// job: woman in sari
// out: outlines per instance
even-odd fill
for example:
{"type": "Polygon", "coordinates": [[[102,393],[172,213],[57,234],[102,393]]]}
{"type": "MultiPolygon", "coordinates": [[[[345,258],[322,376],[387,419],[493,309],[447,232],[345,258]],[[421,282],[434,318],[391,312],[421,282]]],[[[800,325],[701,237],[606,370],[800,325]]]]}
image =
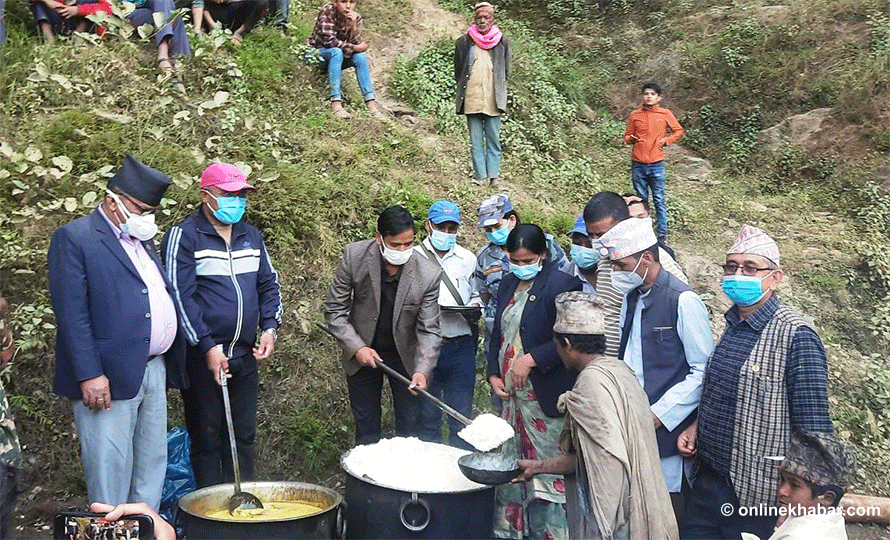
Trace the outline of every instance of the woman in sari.
{"type": "MultiPolygon", "coordinates": [[[[582,283],[578,278],[554,269],[548,259],[547,239],[541,228],[533,224],[519,224],[511,232],[505,245],[510,261],[510,274],[505,273],[498,291],[498,305],[488,352],[488,375],[493,392],[504,401],[503,417],[515,430],[515,437],[503,444],[502,451],[507,456],[518,459],[547,459],[557,456],[563,418],[556,406],[557,396],[572,388],[578,372],[567,369],[558,357],[552,331],[556,314],[555,297],[562,292],[582,290],[582,283]]],[[[568,539],[565,505],[565,486],[562,476],[541,474],[525,482],[500,486],[497,490],[494,521],[494,535],[499,538],[526,539],[568,539]]]]}

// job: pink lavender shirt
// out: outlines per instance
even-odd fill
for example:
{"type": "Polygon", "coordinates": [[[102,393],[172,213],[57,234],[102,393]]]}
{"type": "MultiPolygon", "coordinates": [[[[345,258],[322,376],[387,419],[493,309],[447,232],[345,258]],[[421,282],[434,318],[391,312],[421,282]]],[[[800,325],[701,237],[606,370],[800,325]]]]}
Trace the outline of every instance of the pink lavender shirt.
{"type": "Polygon", "coordinates": [[[149,346],[149,356],[155,356],[165,353],[170,347],[175,339],[178,323],[174,305],[171,297],[167,291],[160,269],[140,241],[125,233],[109,219],[100,204],[99,211],[118,238],[120,244],[138,272],[148,292],[151,318],[151,334],[149,346]]]}

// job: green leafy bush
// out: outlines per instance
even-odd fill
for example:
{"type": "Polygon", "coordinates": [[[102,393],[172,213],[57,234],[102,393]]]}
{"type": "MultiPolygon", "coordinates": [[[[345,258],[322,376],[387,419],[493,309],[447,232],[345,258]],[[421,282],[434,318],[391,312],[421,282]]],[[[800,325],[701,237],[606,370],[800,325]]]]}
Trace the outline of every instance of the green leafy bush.
{"type": "Polygon", "coordinates": [[[777,151],[768,174],[761,184],[761,189],[767,193],[779,193],[786,192],[791,189],[813,183],[826,183],[831,180],[835,172],[836,164],[834,157],[827,154],[810,155],[805,149],[789,144],[785,144],[777,151]]]}
{"type": "Polygon", "coordinates": [[[886,457],[890,451],[890,385],[890,372],[886,367],[886,358],[881,354],[871,354],[863,357],[839,351],[829,371],[830,400],[832,415],[842,439],[854,445],[859,463],[855,491],[887,493],[890,489],[890,478],[885,473],[886,457]]]}
{"type": "Polygon", "coordinates": [[[347,446],[348,433],[345,425],[338,425],[337,421],[333,421],[321,402],[302,402],[301,407],[291,409],[284,418],[282,428],[282,448],[291,463],[298,464],[305,473],[314,476],[338,461],[343,448],[347,446]]]}
{"type": "Polygon", "coordinates": [[[710,105],[704,105],[696,111],[691,111],[683,116],[681,123],[686,129],[683,140],[684,145],[705,155],[717,157],[735,171],[747,171],[753,166],[752,157],[755,150],[757,137],[762,127],[761,112],[759,106],[755,106],[743,113],[736,113],[710,105]]]}

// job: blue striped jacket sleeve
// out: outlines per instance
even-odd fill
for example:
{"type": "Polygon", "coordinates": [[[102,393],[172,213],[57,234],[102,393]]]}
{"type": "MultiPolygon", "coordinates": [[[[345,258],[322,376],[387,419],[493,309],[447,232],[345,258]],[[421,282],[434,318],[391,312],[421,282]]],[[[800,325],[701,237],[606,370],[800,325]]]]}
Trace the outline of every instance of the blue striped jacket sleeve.
{"type": "Polygon", "coordinates": [[[280,327],[283,308],[277,271],[274,267],[270,258],[264,242],[261,242],[261,258],[257,278],[257,288],[260,311],[260,320],[261,330],[280,327]]]}

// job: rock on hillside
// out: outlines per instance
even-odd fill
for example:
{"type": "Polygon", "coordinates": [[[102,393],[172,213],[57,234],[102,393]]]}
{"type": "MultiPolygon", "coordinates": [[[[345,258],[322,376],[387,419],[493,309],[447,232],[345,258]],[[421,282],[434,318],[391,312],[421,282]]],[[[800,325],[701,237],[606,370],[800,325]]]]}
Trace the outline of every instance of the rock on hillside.
{"type": "Polygon", "coordinates": [[[859,126],[851,125],[839,118],[837,111],[831,108],[819,108],[800,114],[788,117],[781,122],[760,132],[757,142],[767,153],[774,153],[786,144],[793,144],[814,153],[828,153],[838,155],[851,155],[851,150],[859,147],[863,150],[870,145],[864,136],[859,126]]]}

